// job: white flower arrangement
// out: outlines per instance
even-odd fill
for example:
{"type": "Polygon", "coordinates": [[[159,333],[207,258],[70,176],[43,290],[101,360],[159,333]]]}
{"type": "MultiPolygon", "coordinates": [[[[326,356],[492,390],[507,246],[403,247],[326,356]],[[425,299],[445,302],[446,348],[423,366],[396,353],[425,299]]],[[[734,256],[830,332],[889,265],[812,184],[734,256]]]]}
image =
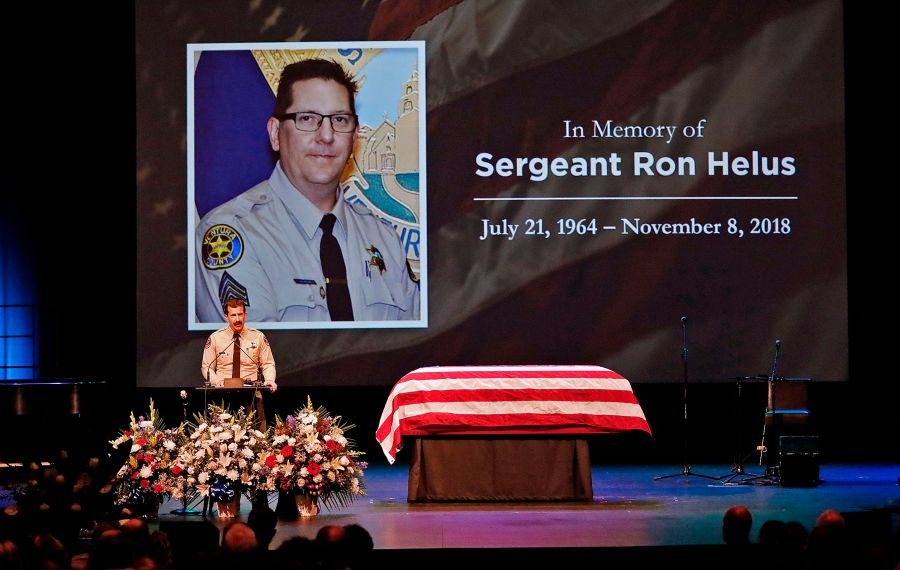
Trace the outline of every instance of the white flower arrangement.
{"type": "Polygon", "coordinates": [[[117,496],[117,502],[158,506],[166,496],[174,496],[177,490],[169,474],[169,469],[177,455],[176,450],[179,444],[184,438],[183,425],[175,429],[166,429],[164,423],[158,414],[153,401],[151,399],[148,416],[137,417],[132,413],[130,417],[129,427],[121,432],[120,436],[109,443],[116,449],[123,445],[129,445],[129,455],[125,464],[120,467],[113,481],[117,496]]]}
{"type": "Polygon", "coordinates": [[[333,417],[323,408],[314,409],[309,397],[306,404],[283,421],[276,415],[276,427],[267,434],[256,428],[254,414],[241,408],[233,412],[221,406],[210,405],[204,414],[195,414],[195,423],[181,424],[176,430],[165,430],[152,402],[148,418],[131,416],[130,427],[111,443],[115,448],[128,444],[130,455],[127,463],[120,468],[116,476],[120,502],[135,501],[136,497],[155,498],[157,506],[165,494],[185,502],[196,496],[208,496],[217,501],[231,500],[239,493],[255,494],[279,489],[309,496],[327,508],[349,505],[357,496],[365,495],[362,479],[367,463],[358,459],[363,453],[352,449],[354,444],[344,434],[354,426],[342,423],[340,416],[333,417]]]}
{"type": "Polygon", "coordinates": [[[243,492],[254,494],[259,490],[267,491],[274,489],[274,481],[261,476],[261,464],[271,453],[271,445],[263,433],[254,428],[255,412],[246,413],[243,407],[233,413],[220,406],[210,405],[205,416],[196,416],[188,441],[182,448],[176,460],[180,472],[185,471],[196,479],[195,489],[203,496],[210,496],[217,501],[226,501],[243,492]]]}
{"type": "Polygon", "coordinates": [[[311,496],[326,507],[345,506],[352,502],[357,496],[365,494],[361,479],[368,464],[357,459],[364,453],[352,449],[351,443],[343,434],[354,426],[342,423],[340,416],[333,417],[322,407],[315,409],[308,397],[307,404],[283,420],[277,416],[272,441],[272,455],[265,459],[266,466],[277,474],[278,487],[283,490],[311,496]]]}

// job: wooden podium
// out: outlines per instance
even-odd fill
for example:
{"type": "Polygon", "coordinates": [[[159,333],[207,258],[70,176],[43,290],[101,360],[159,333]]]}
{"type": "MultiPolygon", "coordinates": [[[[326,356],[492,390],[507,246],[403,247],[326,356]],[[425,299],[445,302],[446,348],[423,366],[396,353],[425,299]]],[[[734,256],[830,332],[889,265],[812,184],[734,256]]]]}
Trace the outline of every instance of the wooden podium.
{"type": "Polygon", "coordinates": [[[259,430],[264,432],[267,428],[267,424],[264,409],[262,392],[270,389],[266,386],[261,386],[244,384],[241,379],[225,379],[225,385],[220,387],[205,385],[197,389],[204,393],[204,410],[208,409],[208,400],[219,395],[228,403],[234,403],[247,409],[256,411],[257,425],[259,430]],[[240,386],[235,386],[233,381],[229,387],[229,380],[240,380],[240,386]],[[249,401],[249,404],[239,403],[249,401]]]}

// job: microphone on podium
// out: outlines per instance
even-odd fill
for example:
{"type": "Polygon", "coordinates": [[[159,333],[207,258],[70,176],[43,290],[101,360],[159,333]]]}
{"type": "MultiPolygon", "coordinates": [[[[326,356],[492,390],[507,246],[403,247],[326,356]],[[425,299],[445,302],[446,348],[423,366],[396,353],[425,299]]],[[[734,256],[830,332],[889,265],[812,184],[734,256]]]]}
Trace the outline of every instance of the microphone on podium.
{"type": "Polygon", "coordinates": [[[255,359],[247,352],[241,346],[240,348],[241,352],[256,366],[257,370],[256,383],[258,386],[262,386],[264,382],[261,365],[259,361],[255,359]]]}

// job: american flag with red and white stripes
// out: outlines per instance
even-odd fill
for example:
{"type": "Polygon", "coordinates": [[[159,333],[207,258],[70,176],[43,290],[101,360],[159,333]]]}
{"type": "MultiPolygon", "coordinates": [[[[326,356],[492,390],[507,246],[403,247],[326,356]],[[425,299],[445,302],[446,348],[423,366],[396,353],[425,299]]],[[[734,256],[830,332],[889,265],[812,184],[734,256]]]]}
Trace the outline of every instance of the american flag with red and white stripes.
{"type": "Polygon", "coordinates": [[[381,417],[376,436],[389,462],[394,463],[403,437],[419,435],[520,434],[596,434],[640,430],[650,433],[649,425],[628,381],[616,372],[599,366],[576,365],[572,366],[461,366],[420,368],[407,374],[397,382],[390,394],[381,417]]]}

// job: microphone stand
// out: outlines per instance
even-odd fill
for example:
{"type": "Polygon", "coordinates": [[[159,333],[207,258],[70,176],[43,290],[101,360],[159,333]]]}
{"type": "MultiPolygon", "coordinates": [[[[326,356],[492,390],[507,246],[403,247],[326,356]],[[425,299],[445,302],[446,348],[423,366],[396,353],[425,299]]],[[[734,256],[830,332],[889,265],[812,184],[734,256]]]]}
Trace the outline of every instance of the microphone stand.
{"type": "Polygon", "coordinates": [[[681,472],[655,477],[654,480],[660,480],[675,477],[698,477],[713,480],[719,480],[720,477],[696,473],[692,472],[691,467],[688,462],[688,445],[689,433],[688,410],[688,357],[687,334],[687,317],[681,317],[682,329],[682,347],[681,356],[683,363],[683,393],[682,454],[683,462],[681,472]]]}
{"type": "MultiPolygon", "coordinates": [[[[181,390],[180,393],[181,400],[183,411],[183,419],[186,423],[188,419],[187,415],[188,401],[188,395],[186,390],[181,390]]],[[[209,369],[207,373],[209,376],[209,369]]]]}
{"type": "Polygon", "coordinates": [[[736,426],[735,431],[737,435],[737,442],[734,452],[734,457],[736,461],[730,472],[722,477],[723,484],[739,484],[744,481],[734,481],[741,477],[748,477],[753,479],[760,478],[759,474],[750,473],[744,470],[744,463],[755,453],[755,449],[742,457],[741,447],[744,436],[742,418],[743,409],[742,402],[742,384],[744,380],[751,380],[755,378],[766,379],[765,374],[758,377],[735,377],[730,379],[737,381],[737,397],[735,407],[735,420],[736,426]]]}
{"type": "MultiPolygon", "coordinates": [[[[183,493],[181,501],[183,507],[172,510],[171,514],[187,516],[195,516],[203,514],[202,511],[193,508],[190,504],[191,496],[186,493],[183,493]]],[[[187,420],[188,395],[186,390],[181,390],[180,395],[183,411],[183,416],[185,423],[187,420]]],[[[209,375],[209,368],[207,368],[207,378],[209,375]]]]}
{"type": "Polygon", "coordinates": [[[262,379],[262,373],[261,364],[247,352],[246,352],[241,345],[240,349],[243,354],[256,366],[257,370],[256,385],[262,385],[261,377],[262,379]]]}
{"type": "MultiPolygon", "coordinates": [[[[219,351],[214,355],[212,360],[206,364],[206,378],[205,385],[207,388],[212,387],[211,382],[211,368],[213,364],[217,361],[218,357],[224,355],[227,350],[234,344],[235,341],[233,337],[231,341],[223,350],[219,351]]],[[[204,406],[206,403],[204,400],[204,406]]]]}
{"type": "Polygon", "coordinates": [[[255,384],[256,390],[254,390],[253,397],[251,401],[251,409],[255,409],[257,416],[257,425],[260,430],[265,432],[267,428],[267,423],[264,414],[264,410],[262,402],[262,395],[260,388],[264,386],[264,379],[260,361],[254,358],[241,347],[240,350],[252,362],[256,365],[257,371],[257,376],[255,384]]]}
{"type": "MultiPolygon", "coordinates": [[[[764,418],[767,417],[770,410],[775,410],[775,388],[774,383],[780,379],[776,375],[781,345],[781,340],[775,340],[775,352],[771,372],[768,376],[767,381],[768,394],[766,408],[764,418]]],[[[765,474],[752,476],[748,478],[737,482],[737,484],[764,485],[778,484],[780,479],[777,467],[770,467],[767,465],[765,469],[765,474]]],[[[762,466],[764,455],[768,461],[768,454],[766,442],[767,434],[767,425],[765,419],[764,420],[762,435],[760,444],[756,450],[760,452],[759,465],[762,466]]],[[[763,374],[759,377],[765,377],[763,374]]]]}
{"type": "Polygon", "coordinates": [[[233,337],[231,342],[223,349],[215,353],[211,361],[206,364],[206,379],[204,385],[205,390],[203,390],[203,413],[205,414],[208,409],[209,388],[213,388],[211,382],[211,369],[213,364],[215,364],[220,356],[224,355],[227,350],[234,344],[235,340],[233,337]]]}
{"type": "MultiPolygon", "coordinates": [[[[256,424],[258,429],[263,432],[267,432],[267,422],[265,416],[262,393],[261,389],[265,386],[263,373],[261,365],[261,359],[252,357],[241,345],[240,348],[241,351],[251,362],[255,364],[257,371],[253,394],[250,405],[252,410],[256,412],[256,424]]],[[[268,491],[258,490],[250,490],[249,498],[254,507],[262,505],[268,506],[268,491]]]]}
{"type": "MultiPolygon", "coordinates": [[[[781,340],[776,340],[775,345],[775,352],[773,360],[772,370],[768,380],[768,393],[766,413],[770,410],[776,409],[774,398],[775,398],[775,389],[774,384],[777,378],[776,373],[781,345],[781,340]]],[[[768,463],[766,443],[766,423],[764,422],[762,437],[759,448],[760,454],[759,463],[761,466],[765,455],[768,463]]]]}
{"type": "MultiPolygon", "coordinates": [[[[214,356],[213,360],[206,364],[206,370],[206,380],[205,378],[204,388],[212,388],[211,379],[211,369],[212,365],[216,362],[217,358],[224,353],[224,349],[214,356]]],[[[208,399],[208,390],[203,390],[204,394],[203,408],[203,412],[205,415],[208,405],[207,401],[208,399]]]]}

